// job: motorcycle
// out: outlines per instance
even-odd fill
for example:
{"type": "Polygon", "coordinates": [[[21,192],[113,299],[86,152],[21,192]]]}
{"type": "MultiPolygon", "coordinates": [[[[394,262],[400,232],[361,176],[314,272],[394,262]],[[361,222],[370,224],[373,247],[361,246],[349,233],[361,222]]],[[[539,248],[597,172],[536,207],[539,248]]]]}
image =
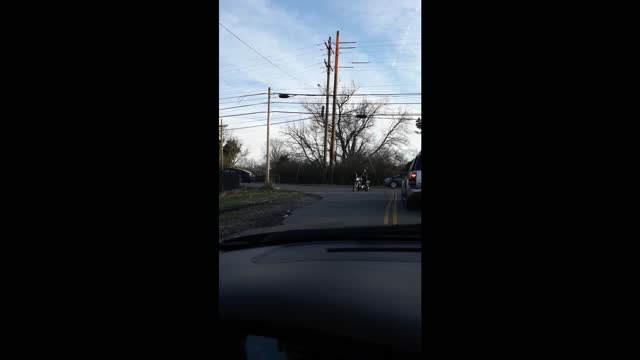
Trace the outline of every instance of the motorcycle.
{"type": "Polygon", "coordinates": [[[369,191],[370,187],[370,182],[368,179],[364,184],[362,177],[358,176],[357,175],[354,184],[353,191],[369,191]]]}

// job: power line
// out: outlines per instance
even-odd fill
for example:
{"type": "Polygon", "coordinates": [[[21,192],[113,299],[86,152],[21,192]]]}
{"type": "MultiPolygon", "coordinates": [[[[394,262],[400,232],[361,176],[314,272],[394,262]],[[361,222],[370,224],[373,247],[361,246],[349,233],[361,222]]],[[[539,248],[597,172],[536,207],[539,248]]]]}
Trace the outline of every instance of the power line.
{"type": "MultiPolygon", "coordinates": [[[[342,70],[345,72],[376,72],[381,70],[383,69],[360,69],[356,70],[342,70]]],[[[395,69],[393,68],[402,69],[406,67],[404,67],[389,67],[389,69],[395,69]]],[[[419,72],[422,69],[418,69],[419,72]]]]}
{"type": "MultiPolygon", "coordinates": [[[[241,84],[245,84],[248,82],[257,82],[266,86],[273,83],[274,80],[268,80],[270,79],[262,80],[248,80],[250,79],[244,80],[240,80],[238,77],[237,81],[231,84],[241,86],[241,84]]],[[[303,71],[296,74],[298,74],[307,73],[315,71],[320,71],[323,69],[309,69],[311,70],[303,71]]],[[[275,80],[275,81],[279,81],[278,84],[282,84],[280,82],[284,80],[275,80]]],[[[285,80],[283,81],[288,81],[291,79],[283,79],[285,80]]]]}
{"type": "MultiPolygon", "coordinates": [[[[388,93],[386,94],[350,94],[352,95],[344,94],[338,94],[338,96],[402,96],[421,95],[421,93],[388,93]]],[[[285,94],[291,96],[326,96],[326,94],[308,94],[276,93],[272,93],[277,95],[281,94],[285,94]]]]}
{"type": "MultiPolygon", "coordinates": [[[[263,114],[268,112],[266,111],[262,111],[260,112],[256,112],[237,114],[233,114],[221,116],[221,117],[225,118],[238,116],[256,114],[263,114]]],[[[304,114],[309,114],[309,112],[302,112],[282,111],[271,111],[271,113],[285,113],[304,114]]]]}
{"type": "MultiPolygon", "coordinates": [[[[256,72],[250,72],[246,74],[238,74],[232,78],[228,80],[233,82],[226,84],[230,86],[242,84],[248,82],[255,81],[259,81],[266,84],[273,81],[269,79],[261,80],[252,80],[252,77],[260,76],[269,72],[269,76],[276,76],[278,75],[270,72],[276,71],[276,69],[271,69],[266,69],[260,70],[256,72]]],[[[318,70],[322,70],[317,65],[312,68],[307,68],[305,70],[293,73],[298,75],[318,70]]],[[[291,79],[286,79],[283,80],[294,81],[291,79]]]]}
{"type": "Polygon", "coordinates": [[[411,49],[418,50],[421,48],[419,47],[413,47],[407,48],[405,47],[404,49],[394,50],[390,50],[372,51],[367,51],[362,53],[364,54],[383,53],[397,53],[406,52],[408,53],[407,49],[411,49]]]}
{"type": "Polygon", "coordinates": [[[267,102],[263,102],[259,103],[251,104],[235,106],[224,108],[220,108],[219,111],[222,110],[232,109],[237,108],[253,106],[267,104],[267,102]]]}
{"type": "MultiPolygon", "coordinates": [[[[228,118],[236,116],[250,115],[257,114],[265,114],[268,112],[266,111],[258,111],[254,112],[241,114],[236,114],[226,115],[220,116],[223,118],[228,118]]],[[[271,110],[272,113],[296,114],[314,114],[308,111],[275,111],[271,110]]],[[[376,114],[373,116],[397,116],[397,114],[376,114]]],[[[406,114],[408,116],[419,115],[421,114],[406,114]]]]}
{"type": "MultiPolygon", "coordinates": [[[[244,66],[263,63],[263,60],[259,60],[258,62],[254,61],[244,62],[237,64],[230,64],[222,65],[221,67],[235,66],[240,65],[240,66],[244,66]]],[[[289,56],[281,57],[272,59],[273,61],[286,59],[299,56],[306,54],[310,54],[315,52],[317,51],[307,51],[300,53],[289,56]]],[[[291,51],[295,51],[300,50],[305,48],[300,48],[298,49],[294,49],[291,51]]],[[[318,46],[323,44],[318,44],[311,47],[315,47],[318,46]]],[[[253,60],[257,60],[259,59],[255,59],[253,60]]]]}
{"type": "MultiPolygon", "coordinates": [[[[239,69],[258,66],[267,64],[262,60],[258,62],[234,64],[227,64],[222,67],[230,67],[228,66],[239,68],[239,69]]],[[[285,60],[302,56],[305,57],[314,57],[322,54],[315,51],[311,53],[307,52],[291,56],[289,56],[273,59],[273,61],[278,61],[285,60]]],[[[224,72],[234,70],[232,69],[227,68],[223,69],[219,69],[220,72],[224,72]]],[[[294,62],[298,60],[294,60],[294,62]]]]}
{"type": "Polygon", "coordinates": [[[392,65],[396,65],[400,66],[401,65],[419,65],[423,62],[419,59],[407,59],[412,61],[405,61],[405,59],[383,59],[386,61],[377,61],[370,59],[365,62],[358,60],[353,61],[349,60],[345,60],[346,63],[356,64],[363,67],[379,66],[392,65]]]}
{"type": "MultiPolygon", "coordinates": [[[[276,125],[286,123],[316,119],[318,119],[315,117],[311,117],[309,118],[292,120],[273,123],[269,124],[272,125],[276,125]]],[[[259,125],[255,125],[236,128],[230,128],[227,130],[236,130],[243,129],[260,127],[267,126],[267,124],[263,124],[259,125]]],[[[421,114],[404,114],[405,117],[406,116],[421,116],[421,114]]],[[[398,116],[402,116],[403,114],[399,114],[401,115],[390,115],[396,117],[398,116]]],[[[407,121],[412,121],[415,119],[407,119],[407,121]]]]}
{"type": "MultiPolygon", "coordinates": [[[[350,70],[348,71],[356,71],[359,69],[367,70],[368,69],[376,69],[397,68],[406,68],[417,67],[421,67],[422,64],[415,64],[411,65],[407,64],[399,64],[395,65],[377,65],[369,66],[365,65],[361,67],[358,67],[358,69],[350,70]]],[[[343,68],[347,68],[345,67],[340,67],[343,68]]]]}
{"type": "MultiPolygon", "coordinates": [[[[421,95],[421,93],[392,93],[388,94],[354,94],[350,96],[404,96],[402,95],[410,96],[414,96],[421,95]]],[[[255,96],[266,95],[266,93],[255,93],[253,94],[248,94],[232,96],[219,98],[219,100],[228,99],[232,99],[248,97],[255,96]]],[[[326,94],[295,94],[288,92],[274,92],[274,94],[285,94],[299,96],[326,96],[326,94]]],[[[397,86],[414,85],[412,84],[399,84],[397,85],[380,85],[358,86],[361,87],[378,87],[393,86],[397,86]]],[[[238,102],[236,101],[230,101],[232,102],[219,103],[222,104],[228,104],[238,102]]],[[[301,89],[316,89],[314,88],[298,88],[301,89]]],[[[288,102],[272,102],[275,103],[290,103],[288,102]]],[[[344,93],[339,96],[345,95],[344,93]]],[[[250,104],[245,106],[251,106],[250,104]]]]}
{"type": "MultiPolygon", "coordinates": [[[[243,67],[257,65],[261,64],[265,64],[265,60],[256,58],[252,61],[248,61],[233,63],[227,63],[223,65],[220,65],[221,70],[225,70],[230,67],[243,67]]],[[[279,61],[301,56],[306,55],[312,55],[317,53],[317,49],[313,51],[308,51],[292,54],[294,55],[280,56],[272,59],[272,61],[279,61]]]]}
{"type": "MultiPolygon", "coordinates": [[[[244,71],[244,73],[239,75],[251,75],[256,73],[257,72],[263,73],[267,71],[274,71],[277,69],[268,68],[270,69],[266,69],[256,68],[258,69],[242,70],[238,70],[234,69],[229,71],[228,74],[232,75],[232,72],[240,72],[244,71]]],[[[308,69],[315,68],[319,65],[324,63],[321,63],[323,62],[311,64],[301,68],[302,69],[308,69]]],[[[305,70],[307,71],[302,71],[296,73],[301,73],[311,71],[309,70],[305,70]]],[[[227,74],[220,73],[220,77],[227,75],[227,74]]],[[[295,61],[291,63],[295,63],[297,61],[295,61]]]]}
{"type": "Polygon", "coordinates": [[[421,45],[421,43],[390,43],[392,44],[374,45],[366,45],[362,46],[358,45],[357,48],[357,49],[366,48],[373,48],[392,47],[398,47],[404,45],[421,45]]]}
{"type": "Polygon", "coordinates": [[[394,117],[399,116],[419,116],[422,114],[420,113],[409,113],[405,114],[375,114],[370,117],[383,116],[390,116],[394,117]]]}
{"type": "MultiPolygon", "coordinates": [[[[234,125],[244,123],[249,123],[262,122],[267,120],[264,118],[259,119],[255,118],[247,118],[248,121],[235,121],[229,124],[234,125]]],[[[293,115],[289,115],[279,116],[275,118],[271,118],[271,121],[278,120],[286,119],[290,119],[292,117],[298,117],[301,115],[297,114],[291,114],[293,115]]],[[[224,118],[224,116],[221,117],[224,118]]],[[[234,120],[236,119],[231,119],[234,120]]]]}
{"type": "Polygon", "coordinates": [[[221,117],[225,118],[237,116],[248,115],[255,114],[259,114],[266,113],[266,111],[261,111],[259,112],[244,113],[240,114],[233,114],[222,116],[221,117]]]}
{"type": "MultiPolygon", "coordinates": [[[[313,119],[316,117],[309,117],[311,118],[299,119],[286,121],[273,123],[269,124],[271,125],[276,125],[280,124],[293,122],[300,121],[304,121],[313,119]]],[[[227,130],[234,130],[251,128],[267,126],[267,124],[261,124],[263,125],[258,125],[248,126],[237,128],[231,128],[227,130]]]]}
{"type": "Polygon", "coordinates": [[[415,86],[413,85],[421,86],[421,84],[399,84],[395,85],[369,85],[357,86],[360,87],[388,87],[405,86],[415,86]]]}
{"type": "MultiPolygon", "coordinates": [[[[319,105],[324,105],[324,103],[315,103],[295,102],[272,102],[272,104],[300,104],[319,105]]],[[[421,102],[401,103],[389,103],[373,102],[369,102],[366,104],[379,105],[385,105],[404,104],[421,104],[421,102]]]]}
{"type": "Polygon", "coordinates": [[[241,39],[227,28],[221,23],[219,22],[220,25],[240,41],[252,50],[270,63],[275,67],[279,69],[290,76],[299,81],[303,82],[305,82],[290,74],[276,65],[268,59],[261,54],[256,50],[241,39]]]}
{"type": "MultiPolygon", "coordinates": [[[[255,64],[247,66],[238,67],[225,69],[219,69],[219,74],[225,74],[234,71],[245,70],[255,68],[259,69],[263,67],[270,65],[263,62],[264,63],[255,64]]],[[[313,55],[308,55],[301,58],[290,61],[285,62],[281,62],[280,65],[290,64],[302,61],[311,61],[315,59],[319,59],[322,54],[315,54],[313,55]]]]}
{"type": "MultiPolygon", "coordinates": [[[[358,88],[367,87],[387,87],[408,86],[419,86],[422,84],[415,83],[411,83],[409,84],[397,84],[377,85],[357,85],[358,88]]],[[[287,89],[290,90],[300,90],[313,89],[317,89],[317,87],[307,87],[303,88],[297,88],[287,89]]],[[[280,91],[281,92],[285,92],[285,90],[275,89],[280,91]]]]}
{"type": "Polygon", "coordinates": [[[419,113],[413,113],[409,114],[397,114],[391,115],[385,114],[375,115],[372,117],[390,118],[395,118],[403,116],[420,116],[423,114],[419,113]]]}
{"type": "MultiPolygon", "coordinates": [[[[242,94],[246,94],[251,93],[256,91],[260,91],[263,89],[255,89],[251,90],[247,90],[235,92],[225,94],[228,95],[237,95],[242,96],[242,94]]],[[[237,86],[236,88],[238,88],[237,86]]],[[[232,87],[231,89],[233,89],[232,87]]]]}
{"type": "MultiPolygon", "coordinates": [[[[358,41],[358,43],[376,43],[391,42],[395,42],[398,40],[365,40],[363,41],[358,41]]],[[[419,38],[411,39],[406,39],[409,40],[421,40],[421,37],[417,37],[419,38]]]]}
{"type": "Polygon", "coordinates": [[[233,96],[223,98],[219,98],[219,100],[227,99],[232,98],[236,98],[245,97],[254,96],[265,95],[268,93],[258,93],[254,94],[249,94],[245,95],[233,96]]]}
{"type": "MultiPolygon", "coordinates": [[[[225,83],[229,86],[241,84],[245,83],[249,81],[258,81],[256,80],[247,79],[247,77],[237,77],[231,80],[233,81],[234,80],[238,80],[230,83],[225,83]]],[[[322,70],[321,68],[317,67],[319,65],[315,64],[310,66],[302,68],[303,69],[308,69],[306,70],[297,72],[294,74],[301,74],[310,72],[315,71],[322,70]]],[[[266,69],[262,70],[259,70],[260,74],[264,74],[266,72],[271,71],[275,71],[275,69],[266,69]]],[[[257,74],[254,72],[249,72],[246,76],[254,76],[257,74]]],[[[260,81],[266,84],[268,82],[264,81],[260,81]]],[[[244,75],[246,74],[241,74],[244,75]]]]}
{"type": "MultiPolygon", "coordinates": [[[[223,72],[219,72],[219,76],[227,78],[228,76],[232,76],[238,74],[242,76],[247,74],[249,75],[254,74],[258,72],[272,71],[276,71],[277,69],[272,68],[267,65],[269,64],[261,64],[256,67],[246,68],[233,69],[223,72]]],[[[306,69],[311,66],[315,66],[323,63],[314,63],[301,68],[306,69]]],[[[286,64],[296,64],[301,62],[297,60],[290,62],[281,64],[281,65],[286,64]]],[[[307,63],[311,61],[317,60],[320,58],[310,58],[305,60],[307,63]]]]}
{"type": "MultiPolygon", "coordinates": [[[[237,104],[241,103],[244,99],[238,99],[238,100],[222,102],[218,102],[219,107],[221,105],[233,104],[237,104]]],[[[254,99],[252,100],[256,100],[258,99],[254,99]]]]}
{"type": "MultiPolygon", "coordinates": [[[[367,103],[373,105],[418,105],[422,102],[412,102],[410,103],[367,103]]],[[[224,118],[240,116],[256,114],[263,114],[267,112],[257,112],[238,114],[233,114],[225,115],[221,114],[220,116],[224,118]]],[[[302,114],[308,114],[308,111],[301,112],[293,111],[270,111],[273,113],[279,113],[302,114]]],[[[281,104],[294,104],[292,105],[301,104],[308,104],[306,103],[298,103],[276,102],[272,102],[272,104],[276,103],[281,104]]],[[[253,106],[267,104],[266,101],[262,103],[253,104],[247,105],[239,106],[237,107],[253,106]]],[[[376,116],[397,116],[394,114],[376,114],[376,116]]],[[[276,120],[287,117],[296,116],[298,115],[290,115],[277,118],[273,120],[276,120]]],[[[307,103],[310,105],[324,105],[324,103],[307,103]]],[[[256,119],[253,121],[263,121],[263,119],[256,119]]],[[[231,108],[236,108],[235,106],[231,108]]],[[[222,108],[218,110],[223,110],[222,108]]]]}

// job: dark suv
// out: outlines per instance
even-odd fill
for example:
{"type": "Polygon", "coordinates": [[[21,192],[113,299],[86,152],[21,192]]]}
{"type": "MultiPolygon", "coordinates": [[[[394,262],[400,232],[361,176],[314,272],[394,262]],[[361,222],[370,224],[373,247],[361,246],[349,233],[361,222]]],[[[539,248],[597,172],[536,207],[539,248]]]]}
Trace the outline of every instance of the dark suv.
{"type": "Polygon", "coordinates": [[[401,202],[409,209],[417,209],[421,199],[422,182],[421,165],[421,151],[412,162],[409,168],[408,174],[403,178],[401,186],[401,202]]]}
{"type": "Polygon", "coordinates": [[[241,177],[241,182],[249,183],[251,182],[255,182],[255,175],[249,171],[240,169],[232,168],[228,168],[230,169],[225,169],[223,170],[223,174],[237,175],[241,177]]]}

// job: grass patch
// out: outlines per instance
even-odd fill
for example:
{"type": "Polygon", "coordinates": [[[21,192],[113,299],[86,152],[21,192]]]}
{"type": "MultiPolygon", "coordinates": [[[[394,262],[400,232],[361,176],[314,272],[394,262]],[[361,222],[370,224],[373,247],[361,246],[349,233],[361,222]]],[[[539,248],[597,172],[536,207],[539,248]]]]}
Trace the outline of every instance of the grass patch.
{"type": "Polygon", "coordinates": [[[285,214],[297,208],[311,204],[319,200],[316,196],[312,196],[298,192],[292,191],[257,189],[239,189],[220,195],[221,209],[226,206],[225,211],[220,211],[218,220],[219,238],[224,238],[228,236],[248,229],[269,227],[279,225],[284,218],[285,214]]]}
{"type": "Polygon", "coordinates": [[[241,187],[243,188],[236,189],[226,192],[221,193],[219,196],[219,211],[225,211],[250,206],[270,203],[276,201],[284,201],[292,199],[298,199],[302,194],[298,192],[278,190],[266,188],[253,188],[241,187]]]}

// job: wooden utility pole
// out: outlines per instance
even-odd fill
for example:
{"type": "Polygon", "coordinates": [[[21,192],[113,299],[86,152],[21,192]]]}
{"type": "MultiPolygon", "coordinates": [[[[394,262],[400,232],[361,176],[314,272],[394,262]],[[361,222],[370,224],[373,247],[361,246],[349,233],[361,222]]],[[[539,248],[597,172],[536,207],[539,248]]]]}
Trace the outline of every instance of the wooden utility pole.
{"type": "Polygon", "coordinates": [[[324,44],[327,48],[327,61],[324,62],[327,68],[326,96],[326,111],[324,115],[324,136],[323,157],[324,175],[326,180],[327,153],[328,129],[328,119],[329,105],[330,83],[331,61],[331,54],[332,50],[331,45],[331,37],[329,37],[328,42],[324,44]]]}
{"type": "Polygon", "coordinates": [[[271,89],[269,86],[268,91],[268,100],[267,123],[267,148],[266,171],[265,186],[269,186],[271,185],[270,176],[270,115],[271,93],[271,89]]]}
{"type": "Polygon", "coordinates": [[[220,119],[220,126],[219,124],[220,130],[220,140],[219,144],[220,162],[220,170],[221,172],[224,168],[223,155],[223,150],[224,140],[223,131],[224,127],[222,119],[220,119]]]}
{"type": "Polygon", "coordinates": [[[224,168],[223,154],[224,138],[224,133],[223,135],[224,127],[228,126],[227,125],[223,125],[222,119],[220,119],[219,130],[220,128],[219,150],[219,175],[220,187],[220,191],[224,191],[222,176],[224,168]]]}
{"type": "Polygon", "coordinates": [[[336,151],[335,146],[336,120],[336,112],[337,90],[338,81],[339,57],[339,49],[340,45],[339,36],[339,31],[337,31],[336,36],[335,64],[334,69],[334,81],[333,102],[332,123],[332,127],[330,163],[330,184],[333,184],[334,179],[334,169],[336,161],[335,156],[336,151]]]}
{"type": "MultiPolygon", "coordinates": [[[[325,151],[324,155],[325,157],[324,161],[326,164],[326,144],[327,126],[327,122],[325,119],[325,147],[324,151],[325,151]]],[[[328,108],[325,108],[325,105],[322,105],[321,113],[321,117],[324,118],[326,117],[325,112],[326,110],[328,113],[328,108]]]]}

